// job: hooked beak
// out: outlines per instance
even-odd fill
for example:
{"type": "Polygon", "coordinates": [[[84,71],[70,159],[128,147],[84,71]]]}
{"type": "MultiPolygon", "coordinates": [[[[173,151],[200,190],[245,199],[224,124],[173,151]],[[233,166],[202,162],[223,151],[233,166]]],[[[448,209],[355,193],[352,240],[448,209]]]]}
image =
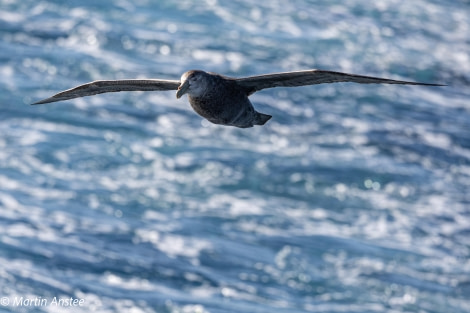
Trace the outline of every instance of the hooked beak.
{"type": "Polygon", "coordinates": [[[178,99],[186,93],[189,88],[189,83],[188,81],[184,81],[178,88],[178,90],[176,94],[176,98],[178,99]]]}

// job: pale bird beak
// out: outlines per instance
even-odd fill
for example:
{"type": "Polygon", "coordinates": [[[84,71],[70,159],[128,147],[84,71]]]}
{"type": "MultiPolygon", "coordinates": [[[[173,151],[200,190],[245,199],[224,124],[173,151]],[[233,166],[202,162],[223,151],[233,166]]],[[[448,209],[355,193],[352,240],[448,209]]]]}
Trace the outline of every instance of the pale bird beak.
{"type": "Polygon", "coordinates": [[[178,90],[176,94],[176,98],[178,99],[186,93],[189,88],[189,83],[188,81],[184,81],[178,88],[178,90]]]}

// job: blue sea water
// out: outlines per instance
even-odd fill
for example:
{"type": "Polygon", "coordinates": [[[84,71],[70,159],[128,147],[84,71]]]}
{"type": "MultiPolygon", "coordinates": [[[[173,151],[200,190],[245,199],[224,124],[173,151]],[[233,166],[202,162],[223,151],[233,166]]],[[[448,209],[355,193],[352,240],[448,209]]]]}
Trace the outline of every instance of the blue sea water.
{"type": "Polygon", "coordinates": [[[0,0],[0,312],[193,312],[206,313],[251,312],[470,312],[470,2],[466,0],[300,1],[252,1],[244,0],[168,1],[128,0],[106,1],[0,0]],[[153,78],[178,79],[184,71],[195,68],[236,76],[316,68],[401,79],[449,84],[445,87],[394,86],[342,84],[263,90],[250,98],[259,111],[274,116],[265,126],[245,129],[211,125],[192,111],[186,98],[176,100],[174,92],[143,92],[107,94],[38,106],[28,104],[94,79],[153,78]]]}

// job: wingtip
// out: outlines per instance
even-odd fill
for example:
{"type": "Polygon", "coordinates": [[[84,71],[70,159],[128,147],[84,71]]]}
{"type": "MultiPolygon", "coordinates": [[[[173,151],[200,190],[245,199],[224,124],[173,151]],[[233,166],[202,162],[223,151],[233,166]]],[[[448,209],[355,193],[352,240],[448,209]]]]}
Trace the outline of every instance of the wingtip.
{"type": "Polygon", "coordinates": [[[33,103],[30,104],[32,105],[36,105],[48,103],[59,101],[61,100],[59,99],[55,99],[52,97],[50,98],[43,99],[33,103]]]}
{"type": "Polygon", "coordinates": [[[45,103],[42,101],[44,100],[42,100],[32,103],[29,104],[31,105],[37,105],[45,103]]]}
{"type": "Polygon", "coordinates": [[[443,87],[448,86],[447,84],[443,84],[429,83],[419,83],[422,85],[428,86],[443,87]]]}

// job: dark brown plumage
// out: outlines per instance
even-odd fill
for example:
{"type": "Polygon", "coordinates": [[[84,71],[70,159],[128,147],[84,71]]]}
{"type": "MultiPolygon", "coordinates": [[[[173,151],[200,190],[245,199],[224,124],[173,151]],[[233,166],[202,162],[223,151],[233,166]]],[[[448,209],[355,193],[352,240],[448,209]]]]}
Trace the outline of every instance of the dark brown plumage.
{"type": "Polygon", "coordinates": [[[40,104],[66,100],[109,92],[132,91],[150,91],[177,90],[176,97],[180,98],[183,94],[188,94],[189,101],[193,109],[200,115],[213,123],[244,128],[256,125],[264,125],[272,116],[255,111],[248,97],[252,94],[265,88],[282,87],[293,87],[326,83],[345,82],[351,82],[367,84],[377,83],[411,85],[436,86],[444,86],[439,84],[433,84],[395,80],[314,69],[302,71],[269,74],[239,78],[232,78],[213,73],[196,70],[192,70],[184,73],[179,81],[150,79],[142,80],[116,80],[94,81],[59,93],[49,98],[39,101],[33,104],[40,104]]]}

